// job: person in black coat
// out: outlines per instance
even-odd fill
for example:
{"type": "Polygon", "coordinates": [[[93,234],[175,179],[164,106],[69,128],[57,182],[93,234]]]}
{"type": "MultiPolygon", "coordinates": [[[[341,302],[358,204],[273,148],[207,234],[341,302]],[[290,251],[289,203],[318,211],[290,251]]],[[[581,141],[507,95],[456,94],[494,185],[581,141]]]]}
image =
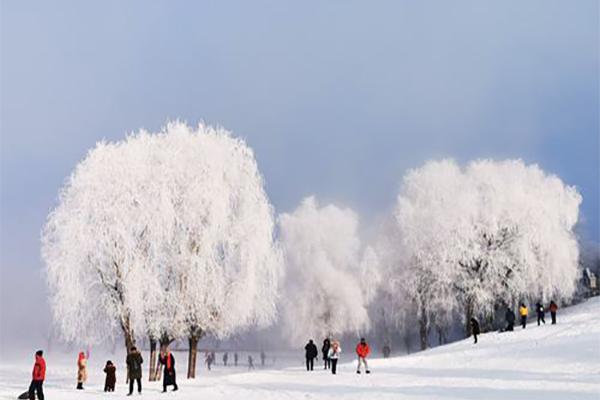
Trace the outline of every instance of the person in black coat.
{"type": "Polygon", "coordinates": [[[173,392],[179,389],[176,383],[175,362],[174,356],[167,348],[162,351],[159,357],[159,361],[163,366],[163,392],[167,392],[167,386],[174,386],[173,392]]]}
{"type": "Polygon", "coordinates": [[[318,355],[318,350],[312,339],[311,339],[305,347],[306,366],[307,370],[308,371],[312,371],[314,367],[314,360],[318,355]]]}
{"type": "Polygon", "coordinates": [[[324,363],[324,369],[329,369],[331,366],[331,361],[328,355],[331,345],[330,341],[327,337],[323,342],[322,351],[324,363]]]}
{"type": "Polygon", "coordinates": [[[536,305],[537,319],[537,323],[539,327],[540,323],[541,322],[543,322],[545,325],[545,318],[544,320],[545,312],[544,307],[539,301],[536,305]]]}
{"type": "Polygon", "coordinates": [[[114,392],[115,388],[116,380],[116,368],[112,361],[108,360],[104,369],[105,374],[106,374],[104,390],[106,392],[114,392]]]}
{"type": "Polygon", "coordinates": [[[507,324],[506,331],[513,331],[514,329],[514,323],[516,318],[515,313],[511,310],[513,309],[509,308],[506,310],[505,317],[507,324]]]}
{"type": "Polygon", "coordinates": [[[471,318],[470,323],[471,328],[471,332],[474,338],[474,343],[475,345],[478,341],[478,339],[477,337],[480,333],[480,329],[478,321],[474,318],[471,318]]]}

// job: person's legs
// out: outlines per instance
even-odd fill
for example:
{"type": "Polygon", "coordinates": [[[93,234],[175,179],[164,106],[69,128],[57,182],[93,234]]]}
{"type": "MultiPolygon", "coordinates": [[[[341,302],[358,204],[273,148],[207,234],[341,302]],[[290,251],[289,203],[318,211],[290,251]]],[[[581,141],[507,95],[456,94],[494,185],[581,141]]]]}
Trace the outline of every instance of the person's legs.
{"type": "Polygon", "coordinates": [[[136,379],[137,383],[138,393],[141,393],[142,391],[142,385],[141,378],[138,378],[136,379]]]}
{"type": "Polygon", "coordinates": [[[551,314],[552,324],[556,324],[556,312],[551,312],[551,314]]]}
{"type": "Polygon", "coordinates": [[[306,361],[306,368],[308,372],[310,370],[309,366],[310,360],[307,356],[306,361]]]}
{"type": "Polygon", "coordinates": [[[545,323],[545,316],[542,312],[541,316],[541,320],[544,325],[545,323]]]}
{"type": "Polygon", "coordinates": [[[310,363],[310,370],[313,371],[314,369],[314,358],[311,358],[310,363]]]}
{"type": "Polygon", "coordinates": [[[129,383],[129,394],[130,396],[133,392],[134,379],[130,378],[129,383]]]}
{"type": "Polygon", "coordinates": [[[331,359],[331,366],[332,374],[336,374],[337,360],[338,362],[338,360],[334,358],[335,359],[331,359]]]}
{"type": "Polygon", "coordinates": [[[477,334],[473,334],[474,339],[474,343],[477,344],[478,341],[477,334]]]}
{"type": "Polygon", "coordinates": [[[526,316],[522,316],[521,319],[522,328],[525,329],[526,327],[527,318],[526,316]]]}
{"type": "Polygon", "coordinates": [[[365,371],[367,374],[370,373],[369,367],[368,366],[367,359],[365,358],[363,358],[364,368],[365,366],[365,371]]]}
{"type": "Polygon", "coordinates": [[[43,385],[43,381],[38,381],[37,388],[37,396],[39,400],[44,400],[43,385]]]}
{"type": "Polygon", "coordinates": [[[356,372],[359,373],[360,373],[361,361],[362,359],[359,355],[358,357],[357,368],[356,372]]]}

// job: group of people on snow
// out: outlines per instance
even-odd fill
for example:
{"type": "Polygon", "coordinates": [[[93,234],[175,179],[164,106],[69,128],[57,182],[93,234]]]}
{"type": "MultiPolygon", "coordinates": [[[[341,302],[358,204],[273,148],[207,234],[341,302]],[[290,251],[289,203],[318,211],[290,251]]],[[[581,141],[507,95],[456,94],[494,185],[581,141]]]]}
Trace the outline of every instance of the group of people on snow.
{"type": "MultiPolygon", "coordinates": [[[[514,331],[514,326],[516,319],[515,314],[511,308],[507,308],[505,313],[506,327],[503,331],[514,331]]],[[[522,329],[526,328],[528,316],[529,316],[529,310],[525,303],[520,303],[519,310],[520,322],[522,329]]],[[[545,324],[545,314],[546,310],[541,302],[535,304],[535,308],[537,319],[537,325],[545,324]]],[[[474,339],[474,343],[479,342],[477,337],[480,333],[480,327],[478,321],[472,317],[470,321],[471,333],[474,339]]],[[[550,303],[548,308],[551,315],[551,323],[556,325],[556,318],[558,307],[556,303],[552,300],[550,303]]]]}
{"type": "MultiPolygon", "coordinates": [[[[337,364],[342,351],[339,341],[327,338],[323,340],[322,352],[322,356],[324,363],[324,370],[331,369],[332,374],[337,374],[337,364]]],[[[365,373],[369,374],[370,372],[367,361],[367,357],[370,352],[370,348],[366,342],[365,338],[361,338],[355,349],[358,357],[357,373],[361,374],[361,365],[364,366],[365,373]]],[[[305,347],[306,368],[308,372],[314,370],[314,362],[318,357],[318,349],[311,338],[305,347]]]]}

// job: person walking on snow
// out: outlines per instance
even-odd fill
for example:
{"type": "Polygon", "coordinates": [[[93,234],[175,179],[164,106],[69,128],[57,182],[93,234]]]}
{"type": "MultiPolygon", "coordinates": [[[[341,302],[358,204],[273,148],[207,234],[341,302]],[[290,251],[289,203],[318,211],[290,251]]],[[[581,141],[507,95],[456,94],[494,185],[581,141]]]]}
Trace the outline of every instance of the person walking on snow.
{"type": "Polygon", "coordinates": [[[359,342],[356,347],[356,353],[358,357],[357,374],[360,374],[361,363],[364,364],[365,372],[370,375],[370,371],[368,367],[367,361],[366,359],[370,352],[370,348],[366,342],[365,338],[361,338],[359,342]]]}
{"type": "Polygon", "coordinates": [[[524,303],[521,303],[519,310],[519,314],[520,314],[522,328],[525,329],[526,327],[527,320],[528,314],[528,309],[525,305],[524,303]]]}
{"type": "Polygon", "coordinates": [[[478,343],[478,339],[477,337],[480,333],[480,327],[478,322],[475,318],[471,318],[470,322],[471,332],[474,338],[474,344],[476,344],[478,343]]]}
{"type": "Polygon", "coordinates": [[[324,363],[324,369],[327,369],[331,367],[331,362],[328,356],[328,353],[331,346],[331,342],[330,342],[329,338],[326,338],[323,343],[322,350],[323,359],[324,363]]]}
{"type": "Polygon", "coordinates": [[[131,396],[133,392],[134,382],[136,380],[138,392],[140,395],[142,391],[142,385],[141,381],[142,377],[142,369],[143,359],[141,354],[134,345],[132,346],[129,353],[126,358],[127,372],[129,384],[129,391],[128,396],[131,396]]]}
{"type": "Polygon", "coordinates": [[[87,359],[89,356],[89,352],[87,358],[83,351],[80,352],[79,352],[77,364],[78,368],[77,381],[77,387],[75,387],[79,390],[84,390],[83,385],[87,380],[87,359]]]}
{"type": "Polygon", "coordinates": [[[513,331],[514,329],[514,323],[516,318],[514,313],[511,308],[509,308],[506,310],[505,317],[507,324],[506,331],[513,331]]]}
{"type": "Polygon", "coordinates": [[[334,340],[332,343],[328,353],[328,358],[330,359],[331,363],[331,368],[332,374],[336,374],[337,367],[337,363],[340,356],[342,350],[340,345],[338,341],[334,340]]]}
{"type": "Polygon", "coordinates": [[[306,365],[307,371],[312,371],[314,368],[314,359],[317,358],[318,354],[318,350],[312,339],[306,344],[305,349],[306,365]]]}
{"type": "Polygon", "coordinates": [[[163,371],[163,392],[167,392],[167,386],[174,386],[173,391],[177,391],[178,387],[176,381],[175,360],[173,355],[166,346],[159,356],[159,363],[164,366],[163,371]]]}
{"type": "Polygon", "coordinates": [[[108,360],[103,371],[106,375],[105,379],[104,392],[114,392],[116,381],[116,368],[112,362],[111,360],[108,360]]]}
{"type": "Polygon", "coordinates": [[[252,356],[250,354],[248,357],[248,370],[255,369],[254,365],[254,361],[252,356]]]}
{"type": "Polygon", "coordinates": [[[558,308],[557,304],[553,301],[551,301],[549,308],[551,315],[552,324],[556,324],[556,315],[558,308]]]}
{"type": "Polygon", "coordinates": [[[46,363],[43,357],[43,350],[38,350],[35,354],[35,360],[32,372],[32,380],[29,389],[29,399],[34,400],[36,395],[39,400],[44,400],[43,383],[45,379],[46,367],[46,363]]]}
{"type": "Polygon", "coordinates": [[[545,312],[544,307],[539,301],[536,305],[537,319],[537,325],[540,326],[540,321],[544,323],[542,324],[545,324],[545,318],[544,320],[545,312]]]}

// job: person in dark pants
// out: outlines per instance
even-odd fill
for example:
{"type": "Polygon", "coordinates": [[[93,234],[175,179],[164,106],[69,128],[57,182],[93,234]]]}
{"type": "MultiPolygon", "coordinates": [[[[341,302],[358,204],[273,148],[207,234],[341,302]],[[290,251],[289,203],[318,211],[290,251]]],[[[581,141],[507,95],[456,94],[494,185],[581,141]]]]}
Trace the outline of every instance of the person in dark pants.
{"type": "Polygon", "coordinates": [[[475,318],[471,318],[470,322],[471,332],[474,338],[474,344],[477,344],[478,342],[478,336],[480,333],[480,327],[478,322],[475,318]]]}
{"type": "Polygon", "coordinates": [[[331,366],[331,362],[328,356],[328,353],[331,346],[330,339],[326,338],[323,343],[322,350],[323,359],[324,363],[324,369],[329,369],[331,366]]]}
{"type": "Polygon", "coordinates": [[[106,375],[104,389],[105,392],[114,392],[116,381],[116,368],[112,361],[108,360],[104,369],[104,371],[106,375]]]}
{"type": "Polygon", "coordinates": [[[528,309],[525,305],[524,303],[521,303],[519,310],[519,314],[520,314],[522,328],[525,329],[526,327],[527,320],[528,314],[528,309]]]}
{"type": "Polygon", "coordinates": [[[234,355],[234,366],[238,367],[236,366],[238,366],[239,357],[237,352],[235,352],[234,355]]]}
{"type": "Polygon", "coordinates": [[[549,308],[551,315],[552,324],[556,324],[556,315],[558,308],[557,304],[553,301],[551,301],[549,308]]]}
{"type": "Polygon", "coordinates": [[[341,353],[341,347],[338,341],[334,340],[331,344],[331,346],[328,353],[328,357],[331,361],[331,368],[332,374],[336,374],[337,368],[337,364],[339,357],[341,353]]]}
{"type": "Polygon", "coordinates": [[[174,357],[167,347],[161,353],[159,357],[159,362],[164,366],[163,371],[163,392],[167,392],[167,386],[174,386],[173,391],[177,391],[178,387],[176,382],[175,361],[174,357]]]}
{"type": "Polygon", "coordinates": [[[318,350],[312,339],[306,344],[305,349],[306,365],[307,371],[312,371],[314,368],[314,360],[318,355],[318,350]]]}
{"type": "Polygon", "coordinates": [[[540,326],[540,322],[544,322],[542,323],[545,324],[545,318],[544,320],[545,312],[544,307],[539,301],[536,305],[537,319],[537,325],[540,326]]]}
{"type": "Polygon", "coordinates": [[[39,400],[44,400],[43,383],[45,379],[46,365],[42,350],[38,350],[35,355],[35,361],[32,373],[32,380],[29,389],[29,399],[34,400],[36,395],[39,400]]]}
{"type": "Polygon", "coordinates": [[[514,329],[514,324],[516,317],[514,313],[511,308],[509,308],[506,310],[505,317],[507,324],[506,331],[513,331],[514,329]]]}
{"type": "Polygon", "coordinates": [[[132,346],[129,354],[127,355],[126,360],[127,369],[129,384],[129,391],[128,396],[132,395],[133,391],[134,381],[137,381],[137,385],[138,393],[141,394],[142,390],[141,377],[142,379],[142,367],[143,359],[141,355],[135,346],[132,346]]]}

